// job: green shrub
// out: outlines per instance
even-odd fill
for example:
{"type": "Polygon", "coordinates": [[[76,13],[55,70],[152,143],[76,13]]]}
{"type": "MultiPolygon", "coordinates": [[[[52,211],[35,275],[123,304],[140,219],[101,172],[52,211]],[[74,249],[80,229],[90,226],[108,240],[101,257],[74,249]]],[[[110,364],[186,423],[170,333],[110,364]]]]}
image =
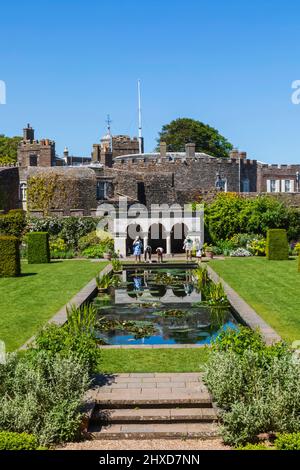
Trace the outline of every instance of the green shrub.
{"type": "Polygon", "coordinates": [[[244,446],[238,447],[234,450],[243,451],[252,451],[271,450],[271,448],[266,446],[267,445],[261,444],[249,444],[249,443],[244,446]]]}
{"type": "Polygon", "coordinates": [[[61,218],[55,217],[46,217],[44,218],[30,218],[28,225],[28,230],[35,232],[48,232],[50,236],[58,236],[64,240],[68,247],[77,250],[80,238],[95,230],[101,218],[87,217],[65,217],[61,218]]]}
{"type": "Polygon", "coordinates": [[[53,237],[50,241],[49,243],[50,247],[50,255],[51,259],[71,259],[75,257],[75,254],[73,250],[69,249],[68,248],[66,242],[61,238],[57,237],[53,237]]]}
{"type": "Polygon", "coordinates": [[[100,244],[102,245],[97,245],[89,247],[82,251],[82,256],[89,258],[103,258],[104,253],[110,252],[109,251],[109,247],[108,249],[107,245],[104,245],[100,244]]]}
{"type": "Polygon", "coordinates": [[[272,229],[267,232],[266,255],[269,260],[287,260],[289,255],[289,250],[286,230],[280,229],[272,229]]]}
{"type": "Polygon", "coordinates": [[[300,253],[298,256],[298,272],[300,272],[300,253]]]}
{"type": "Polygon", "coordinates": [[[256,352],[260,351],[266,347],[264,343],[261,335],[258,330],[254,331],[247,327],[243,326],[239,326],[239,330],[232,329],[228,329],[220,333],[215,340],[212,345],[212,350],[222,352],[227,351],[231,351],[237,354],[241,355],[248,349],[256,352]]]}
{"type": "Polygon", "coordinates": [[[0,451],[7,450],[37,450],[39,446],[37,438],[33,435],[28,434],[24,432],[25,433],[19,433],[4,431],[0,431],[0,451]]]}
{"type": "Polygon", "coordinates": [[[37,334],[35,342],[35,349],[39,351],[45,351],[52,355],[59,354],[66,358],[71,354],[77,357],[80,362],[91,372],[95,369],[99,359],[100,353],[98,346],[96,327],[97,322],[96,319],[97,313],[92,305],[79,308],[74,307],[68,311],[68,322],[61,326],[56,325],[52,323],[47,325],[37,334]]]}
{"type": "Polygon", "coordinates": [[[21,270],[20,265],[20,260],[19,243],[18,239],[14,236],[0,236],[0,277],[14,277],[20,275],[21,270]]]}
{"type": "Polygon", "coordinates": [[[82,251],[92,246],[99,245],[100,241],[100,239],[98,236],[96,231],[93,231],[88,234],[80,238],[78,242],[78,248],[81,252],[82,251]]]}
{"type": "Polygon", "coordinates": [[[278,435],[274,443],[275,446],[277,450],[300,450],[300,433],[293,433],[289,434],[284,434],[278,435]]]}
{"type": "Polygon", "coordinates": [[[28,253],[27,251],[28,261],[29,264],[41,264],[50,262],[49,236],[47,232],[31,232],[27,234],[28,253]]]}
{"type": "Polygon", "coordinates": [[[0,215],[0,235],[12,235],[20,238],[25,230],[26,224],[25,214],[23,210],[18,209],[9,211],[8,214],[0,215]]]}
{"type": "Polygon", "coordinates": [[[234,351],[235,347],[226,347],[222,350],[213,350],[209,358],[204,379],[218,406],[222,409],[221,416],[223,424],[222,433],[225,442],[232,445],[241,445],[256,439],[257,434],[267,432],[300,432],[300,364],[294,360],[292,352],[282,344],[262,347],[257,337],[248,348],[243,349],[241,345],[234,351]]]}
{"type": "Polygon", "coordinates": [[[87,370],[77,357],[70,354],[67,358],[60,355],[51,355],[43,351],[31,351],[19,356],[10,353],[7,358],[6,364],[0,364],[0,429],[16,432],[26,432],[36,435],[40,445],[46,445],[69,441],[78,437],[81,420],[81,409],[83,397],[90,384],[87,370]]]}

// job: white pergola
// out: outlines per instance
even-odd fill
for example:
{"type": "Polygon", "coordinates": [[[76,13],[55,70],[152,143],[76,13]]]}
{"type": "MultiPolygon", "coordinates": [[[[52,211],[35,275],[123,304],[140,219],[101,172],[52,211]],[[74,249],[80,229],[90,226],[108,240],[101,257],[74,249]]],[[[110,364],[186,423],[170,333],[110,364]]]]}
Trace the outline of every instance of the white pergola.
{"type": "Polygon", "coordinates": [[[127,253],[126,250],[127,244],[128,232],[132,231],[133,233],[130,239],[134,238],[134,228],[138,226],[140,230],[137,234],[142,238],[145,247],[148,243],[149,231],[151,227],[160,225],[163,229],[163,233],[166,243],[166,254],[171,256],[172,229],[174,238],[182,239],[182,233],[176,233],[179,227],[186,227],[188,236],[202,248],[204,241],[204,210],[202,205],[198,205],[194,211],[189,204],[183,208],[178,205],[171,206],[163,205],[153,207],[150,212],[143,206],[137,204],[125,211],[116,210],[111,221],[112,233],[114,237],[114,244],[115,252],[119,253],[122,257],[126,257],[127,253]]]}

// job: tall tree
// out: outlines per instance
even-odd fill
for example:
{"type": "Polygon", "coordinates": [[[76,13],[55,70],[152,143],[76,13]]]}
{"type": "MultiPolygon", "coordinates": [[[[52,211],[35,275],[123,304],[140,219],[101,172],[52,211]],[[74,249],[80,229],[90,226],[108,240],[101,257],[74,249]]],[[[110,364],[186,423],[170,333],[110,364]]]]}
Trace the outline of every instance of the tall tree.
{"type": "Polygon", "coordinates": [[[163,126],[161,131],[157,140],[158,145],[160,141],[166,142],[168,151],[175,152],[185,151],[185,144],[190,143],[196,143],[196,152],[203,152],[213,156],[225,158],[229,156],[229,151],[233,148],[232,144],[215,129],[208,125],[196,120],[188,118],[179,118],[163,126]]]}
{"type": "Polygon", "coordinates": [[[11,138],[0,134],[0,165],[14,163],[16,163],[17,159],[17,151],[18,145],[22,138],[16,136],[11,138]]]}

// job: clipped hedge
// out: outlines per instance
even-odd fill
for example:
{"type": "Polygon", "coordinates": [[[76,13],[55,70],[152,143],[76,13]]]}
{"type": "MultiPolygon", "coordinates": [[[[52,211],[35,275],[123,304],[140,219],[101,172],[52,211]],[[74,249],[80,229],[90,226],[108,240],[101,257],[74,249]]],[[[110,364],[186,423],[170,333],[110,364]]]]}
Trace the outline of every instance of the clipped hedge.
{"type": "Polygon", "coordinates": [[[289,249],[286,230],[282,229],[270,229],[267,233],[266,253],[267,259],[272,260],[287,260],[289,256],[289,249]]]}
{"type": "Polygon", "coordinates": [[[19,242],[17,237],[9,235],[0,236],[0,277],[15,277],[20,275],[21,270],[20,265],[20,261],[19,242]]]}
{"type": "Polygon", "coordinates": [[[49,263],[50,261],[49,235],[48,232],[31,232],[27,234],[28,256],[28,264],[38,264],[49,263]]]}
{"type": "Polygon", "coordinates": [[[26,225],[26,220],[24,211],[20,209],[10,210],[7,214],[0,215],[0,235],[12,235],[17,237],[21,237],[25,229],[26,225]]]}
{"type": "Polygon", "coordinates": [[[7,450],[15,451],[18,450],[37,450],[39,446],[37,438],[33,435],[25,433],[20,433],[4,431],[0,431],[0,451],[7,450]]]}

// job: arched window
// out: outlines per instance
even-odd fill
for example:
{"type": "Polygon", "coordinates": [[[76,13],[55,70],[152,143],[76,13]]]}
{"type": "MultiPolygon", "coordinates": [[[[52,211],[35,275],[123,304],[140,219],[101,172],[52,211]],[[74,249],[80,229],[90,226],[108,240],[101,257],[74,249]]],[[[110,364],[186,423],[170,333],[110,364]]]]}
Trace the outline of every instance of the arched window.
{"type": "Polygon", "coordinates": [[[27,183],[24,182],[20,184],[20,200],[24,202],[27,201],[27,183]]]}

